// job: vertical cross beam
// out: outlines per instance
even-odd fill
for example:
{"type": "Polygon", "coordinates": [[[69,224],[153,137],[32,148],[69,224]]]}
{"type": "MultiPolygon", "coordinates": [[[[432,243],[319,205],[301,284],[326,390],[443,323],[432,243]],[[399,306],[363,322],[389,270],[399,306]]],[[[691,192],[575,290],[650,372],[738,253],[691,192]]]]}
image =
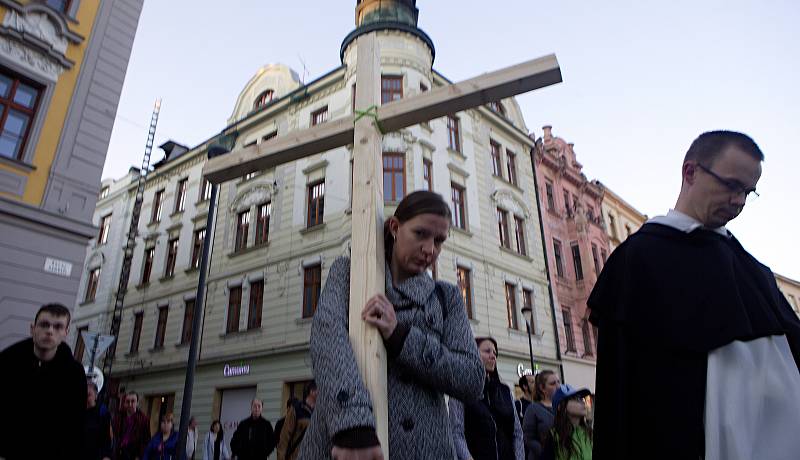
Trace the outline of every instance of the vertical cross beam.
{"type": "MultiPolygon", "coordinates": [[[[376,423],[376,431],[382,447],[384,458],[388,459],[388,409],[387,386],[387,357],[380,332],[375,328],[366,324],[361,318],[362,309],[369,298],[385,292],[385,264],[383,234],[383,206],[382,136],[373,117],[363,116],[355,122],[354,142],[350,292],[349,317],[349,334],[351,344],[361,376],[370,394],[376,423]]],[[[379,104],[380,90],[380,54],[378,45],[374,32],[360,36],[357,43],[356,110],[364,111],[379,104]]]]}

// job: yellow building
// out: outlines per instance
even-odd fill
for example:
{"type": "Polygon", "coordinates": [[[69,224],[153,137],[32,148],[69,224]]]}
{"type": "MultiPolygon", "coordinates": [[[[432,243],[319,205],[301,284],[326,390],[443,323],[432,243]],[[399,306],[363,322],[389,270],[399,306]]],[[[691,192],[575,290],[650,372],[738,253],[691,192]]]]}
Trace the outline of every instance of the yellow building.
{"type": "Polygon", "coordinates": [[[605,190],[602,205],[602,214],[609,239],[609,255],[623,241],[631,234],[638,230],[646,221],[648,217],[640,212],[635,208],[606,186],[604,184],[605,190]]]}
{"type": "Polygon", "coordinates": [[[800,282],[786,277],[782,275],[775,274],[777,285],[786,298],[793,310],[800,316],[800,282]]]}
{"type": "Polygon", "coordinates": [[[92,219],[100,188],[100,179],[143,0],[60,0],[22,1],[0,0],[0,138],[0,260],[4,261],[0,284],[0,349],[29,334],[28,326],[40,304],[58,301],[72,308],[81,276],[87,241],[97,235],[98,229],[92,219]]]}

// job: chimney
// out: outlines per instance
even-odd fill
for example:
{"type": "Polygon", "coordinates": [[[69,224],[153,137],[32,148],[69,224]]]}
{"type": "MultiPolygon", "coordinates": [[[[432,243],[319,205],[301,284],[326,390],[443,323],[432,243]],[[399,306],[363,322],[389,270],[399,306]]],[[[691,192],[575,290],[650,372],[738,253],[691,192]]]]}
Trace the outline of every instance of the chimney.
{"type": "Polygon", "coordinates": [[[551,130],[552,132],[552,126],[550,125],[546,125],[542,127],[543,131],[543,138],[545,142],[552,140],[552,135],[551,130]]]}

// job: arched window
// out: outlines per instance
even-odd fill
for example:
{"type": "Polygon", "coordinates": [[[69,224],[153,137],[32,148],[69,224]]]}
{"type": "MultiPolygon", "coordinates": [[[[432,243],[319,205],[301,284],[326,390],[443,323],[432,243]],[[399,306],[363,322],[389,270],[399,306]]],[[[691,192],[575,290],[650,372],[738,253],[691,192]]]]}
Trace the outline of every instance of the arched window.
{"type": "Polygon", "coordinates": [[[273,100],[274,90],[268,89],[259,94],[254,102],[253,109],[257,109],[265,105],[273,100]]]}
{"type": "Polygon", "coordinates": [[[500,101],[493,101],[488,104],[489,108],[493,111],[502,116],[506,115],[505,109],[500,101]]]}

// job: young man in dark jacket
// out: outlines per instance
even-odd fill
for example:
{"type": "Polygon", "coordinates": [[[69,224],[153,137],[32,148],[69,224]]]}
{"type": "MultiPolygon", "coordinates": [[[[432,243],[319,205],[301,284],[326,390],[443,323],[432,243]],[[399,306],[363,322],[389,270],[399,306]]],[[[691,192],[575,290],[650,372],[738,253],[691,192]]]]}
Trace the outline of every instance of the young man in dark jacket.
{"type": "Polygon", "coordinates": [[[267,458],[275,448],[275,442],[272,424],[261,416],[263,405],[261,399],[254,399],[251,403],[251,416],[240,422],[230,442],[232,453],[239,460],[259,460],[267,458]]]}
{"type": "Polygon", "coordinates": [[[0,367],[4,373],[4,378],[0,379],[0,403],[4,416],[0,418],[0,457],[7,460],[26,459],[80,459],[83,436],[83,420],[86,409],[87,387],[84,369],[74,358],[68,345],[63,342],[67,335],[70,319],[70,311],[62,304],[46,304],[39,309],[31,326],[31,337],[10,346],[0,353],[0,367]]]}
{"type": "Polygon", "coordinates": [[[143,458],[145,450],[151,439],[150,426],[149,418],[139,409],[139,398],[137,393],[133,391],[129,391],[125,396],[123,410],[118,416],[114,424],[114,441],[117,460],[134,460],[143,458]]]}

